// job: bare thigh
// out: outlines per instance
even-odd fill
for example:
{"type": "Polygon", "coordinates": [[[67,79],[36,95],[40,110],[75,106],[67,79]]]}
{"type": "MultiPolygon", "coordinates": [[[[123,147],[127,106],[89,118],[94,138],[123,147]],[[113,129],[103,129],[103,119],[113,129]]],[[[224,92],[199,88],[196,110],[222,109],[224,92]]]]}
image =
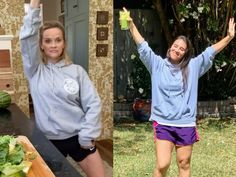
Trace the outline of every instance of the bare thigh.
{"type": "Polygon", "coordinates": [[[172,142],[165,140],[156,139],[155,146],[156,144],[156,152],[157,162],[156,160],[158,168],[165,168],[169,166],[171,162],[172,152],[175,145],[172,142]]]}
{"type": "Polygon", "coordinates": [[[86,173],[87,177],[105,177],[105,172],[104,172],[105,170],[104,169],[103,162],[97,149],[96,152],[87,156],[85,159],[80,162],[78,162],[78,163],[84,172],[86,173]]]}

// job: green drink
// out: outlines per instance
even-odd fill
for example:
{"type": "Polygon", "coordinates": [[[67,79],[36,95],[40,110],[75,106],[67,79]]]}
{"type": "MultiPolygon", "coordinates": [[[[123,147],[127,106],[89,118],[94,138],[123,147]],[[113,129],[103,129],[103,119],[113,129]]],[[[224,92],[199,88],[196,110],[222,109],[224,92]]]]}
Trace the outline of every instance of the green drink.
{"type": "Polygon", "coordinates": [[[119,11],[120,19],[121,30],[128,30],[129,29],[129,25],[127,19],[129,17],[130,13],[129,11],[119,11]]]}

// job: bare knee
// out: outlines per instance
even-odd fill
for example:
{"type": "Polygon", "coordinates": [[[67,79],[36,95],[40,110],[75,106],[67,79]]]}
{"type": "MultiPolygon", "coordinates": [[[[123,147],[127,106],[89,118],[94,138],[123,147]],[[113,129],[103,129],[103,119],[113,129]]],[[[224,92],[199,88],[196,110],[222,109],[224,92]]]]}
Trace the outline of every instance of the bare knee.
{"type": "Polygon", "coordinates": [[[154,170],[154,177],[164,177],[165,176],[168,169],[170,165],[170,163],[166,163],[164,164],[157,164],[154,170]]]}
{"type": "Polygon", "coordinates": [[[162,172],[166,172],[168,169],[170,165],[170,162],[163,164],[158,164],[156,168],[160,171],[162,172]]]}
{"type": "Polygon", "coordinates": [[[174,144],[172,142],[165,140],[161,140],[157,139],[156,144],[156,158],[157,156],[156,166],[154,170],[154,177],[164,177],[171,163],[171,156],[173,148],[174,148],[174,144]]]}
{"type": "Polygon", "coordinates": [[[179,170],[179,176],[182,177],[190,177],[190,165],[192,150],[192,145],[188,146],[184,146],[178,147],[176,148],[177,152],[177,162],[179,170]]]}
{"type": "Polygon", "coordinates": [[[189,170],[190,168],[190,159],[180,159],[182,160],[178,160],[178,165],[181,170],[189,170]]]}

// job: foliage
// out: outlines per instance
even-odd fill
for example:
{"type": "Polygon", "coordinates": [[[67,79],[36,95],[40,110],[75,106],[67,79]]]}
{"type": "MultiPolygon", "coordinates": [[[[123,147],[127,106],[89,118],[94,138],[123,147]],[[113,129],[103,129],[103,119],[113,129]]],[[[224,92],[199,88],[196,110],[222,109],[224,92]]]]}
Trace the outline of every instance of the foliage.
{"type": "MultiPolygon", "coordinates": [[[[137,50],[137,46],[134,41],[130,32],[119,29],[115,31],[114,45],[115,57],[114,55],[115,70],[116,74],[114,79],[115,85],[115,93],[114,95],[115,101],[122,102],[133,102],[135,98],[147,99],[151,99],[151,78],[149,72],[139,58],[139,55],[137,50]]],[[[158,21],[153,22],[151,26],[147,23],[151,20],[158,17],[154,10],[131,9],[130,13],[137,27],[142,34],[144,38],[148,41],[149,45],[153,50],[159,54],[162,54],[162,49],[163,45],[161,45],[161,35],[156,28],[158,21]]],[[[116,17],[115,25],[119,24],[118,23],[116,17]]]]}
{"type": "Polygon", "coordinates": [[[150,74],[140,59],[139,60],[138,54],[132,54],[130,58],[131,58],[132,64],[134,65],[133,69],[130,74],[129,78],[129,82],[128,84],[130,89],[134,91],[135,98],[151,98],[151,79],[150,74]]]}
{"type": "Polygon", "coordinates": [[[210,100],[214,99],[215,100],[226,99],[231,96],[232,97],[236,95],[236,79],[235,74],[236,76],[236,71],[235,66],[236,68],[236,63],[235,58],[227,57],[229,53],[228,48],[227,48],[217,55],[212,69],[204,76],[201,78],[199,84],[200,84],[199,91],[199,99],[202,100],[210,100]]]}
{"type": "Polygon", "coordinates": [[[24,151],[22,146],[16,142],[16,140],[13,136],[7,135],[3,135],[5,136],[0,136],[0,175],[12,175],[24,169],[25,166],[20,163],[23,161],[24,155],[24,151]]]}
{"type": "MultiPolygon", "coordinates": [[[[215,43],[221,39],[227,34],[228,24],[229,18],[236,14],[236,3],[232,0],[222,1],[216,0],[212,1],[206,0],[197,1],[183,0],[181,2],[173,0],[169,6],[169,8],[172,7],[172,14],[168,16],[170,28],[172,32],[172,37],[183,34],[189,37],[193,44],[195,52],[195,56],[199,54],[208,46],[215,43]]],[[[231,96],[236,96],[235,88],[236,86],[235,71],[236,73],[235,65],[236,67],[236,44],[234,39],[223,51],[216,56],[213,65],[212,69],[200,79],[199,88],[199,94],[200,100],[205,100],[210,99],[212,100],[225,99],[231,96]]]]}
{"type": "MultiPolygon", "coordinates": [[[[228,23],[230,17],[236,16],[236,0],[230,0],[225,1],[217,0],[202,0],[198,1],[184,0],[179,1],[177,0],[145,0],[145,7],[141,5],[139,7],[135,6],[135,9],[140,8],[156,9],[156,10],[161,22],[163,34],[161,35],[165,36],[167,43],[170,43],[177,35],[185,35],[192,41],[194,49],[195,55],[199,54],[207,47],[215,43],[227,35],[228,23]],[[146,6],[148,3],[149,7],[146,6]]],[[[236,43],[234,38],[226,48],[217,55],[214,60],[213,66],[199,81],[199,100],[214,100],[225,99],[236,96],[236,61],[236,43]]],[[[132,1],[123,1],[119,1],[122,6],[127,6],[123,3],[126,3],[128,8],[131,8],[130,3],[132,1]]],[[[152,20],[142,25],[147,28],[152,24],[152,20]]],[[[138,88],[144,88],[141,86],[136,84],[132,85],[131,83],[130,87],[134,86],[138,88]]],[[[141,35],[145,35],[145,31],[141,31],[141,35]]],[[[143,78],[139,77],[138,76],[137,81],[143,78]]]]}

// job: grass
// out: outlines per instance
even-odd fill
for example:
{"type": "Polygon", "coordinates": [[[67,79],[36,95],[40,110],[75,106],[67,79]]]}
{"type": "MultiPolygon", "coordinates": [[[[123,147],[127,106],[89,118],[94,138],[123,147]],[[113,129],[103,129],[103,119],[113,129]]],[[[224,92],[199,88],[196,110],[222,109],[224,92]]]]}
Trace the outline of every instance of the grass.
{"type": "MultiPolygon", "coordinates": [[[[191,164],[192,177],[231,177],[236,176],[236,172],[235,168],[236,162],[236,119],[226,119],[206,118],[208,119],[203,119],[198,122],[198,129],[200,136],[200,141],[195,144],[194,146],[191,164]]],[[[113,138],[113,150],[114,160],[113,177],[151,177],[155,164],[155,153],[152,127],[150,122],[142,123],[135,122],[130,122],[117,123],[114,127],[113,138]]],[[[172,163],[169,169],[167,177],[174,177],[178,176],[178,171],[175,159],[175,154],[173,152],[172,163]]]]}

